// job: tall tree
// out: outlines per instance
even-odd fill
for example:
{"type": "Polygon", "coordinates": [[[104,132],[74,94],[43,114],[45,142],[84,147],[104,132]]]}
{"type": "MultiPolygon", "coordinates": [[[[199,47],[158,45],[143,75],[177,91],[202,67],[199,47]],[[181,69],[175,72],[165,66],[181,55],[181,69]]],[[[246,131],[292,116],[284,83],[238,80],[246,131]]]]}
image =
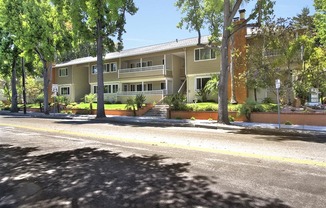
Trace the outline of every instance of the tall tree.
{"type": "Polygon", "coordinates": [[[320,40],[321,44],[323,44],[326,48],[326,0],[314,0],[314,4],[316,12],[314,18],[314,22],[316,26],[317,30],[317,34],[320,40]]]}
{"type": "Polygon", "coordinates": [[[186,16],[181,21],[181,27],[186,21],[188,29],[196,30],[200,37],[200,30],[207,24],[212,36],[211,40],[217,42],[222,33],[221,56],[222,67],[220,74],[218,100],[218,122],[222,123],[229,124],[228,111],[228,95],[229,57],[229,45],[230,39],[234,33],[245,26],[251,20],[257,19],[259,25],[264,18],[273,12],[274,1],[270,0],[257,0],[254,8],[248,17],[240,24],[233,25],[233,20],[242,3],[251,1],[249,0],[177,0],[176,5],[186,16]],[[191,5],[202,5],[204,13],[203,15],[196,15],[196,7],[191,5]]]}
{"type": "Polygon", "coordinates": [[[6,31],[13,35],[14,43],[24,52],[20,55],[25,57],[28,62],[32,62],[36,53],[38,60],[43,64],[43,80],[44,102],[44,110],[45,114],[49,114],[48,97],[49,99],[48,89],[52,67],[52,63],[54,62],[56,54],[65,48],[69,48],[69,43],[67,27],[64,14],[59,14],[56,7],[54,5],[50,0],[31,0],[27,1],[21,0],[2,0],[0,3],[0,23],[6,31]]]}
{"type": "Polygon", "coordinates": [[[125,31],[124,26],[126,22],[125,14],[128,13],[132,15],[136,13],[137,9],[134,4],[133,0],[119,0],[121,1],[111,0],[54,0],[55,4],[59,5],[63,11],[70,14],[73,32],[75,36],[75,40],[78,41],[96,42],[97,50],[96,49],[97,61],[97,82],[98,86],[97,99],[97,118],[105,117],[104,104],[104,93],[103,70],[103,57],[106,51],[122,50],[122,35],[125,31]],[[117,47],[114,41],[115,37],[118,42],[117,47]]]}
{"type": "Polygon", "coordinates": [[[2,29],[1,25],[0,27],[0,73],[5,77],[11,77],[10,88],[11,86],[10,102],[11,100],[11,112],[18,112],[18,103],[17,82],[17,70],[19,54],[20,52],[17,46],[15,45],[11,34],[2,29]]]}

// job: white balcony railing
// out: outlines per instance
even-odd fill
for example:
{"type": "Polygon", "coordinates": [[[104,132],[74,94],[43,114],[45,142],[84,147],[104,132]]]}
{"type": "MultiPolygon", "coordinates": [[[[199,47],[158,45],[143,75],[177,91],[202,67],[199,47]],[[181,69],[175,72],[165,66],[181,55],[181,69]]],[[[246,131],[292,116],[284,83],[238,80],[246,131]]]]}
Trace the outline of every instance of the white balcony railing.
{"type": "Polygon", "coordinates": [[[124,73],[142,72],[151,71],[160,70],[164,70],[164,65],[156,65],[154,66],[149,66],[143,67],[131,68],[119,69],[119,73],[123,74],[124,73]]]}
{"type": "Polygon", "coordinates": [[[165,95],[167,91],[165,90],[154,90],[150,91],[122,91],[117,93],[118,96],[131,96],[140,94],[147,95],[165,95]]]}

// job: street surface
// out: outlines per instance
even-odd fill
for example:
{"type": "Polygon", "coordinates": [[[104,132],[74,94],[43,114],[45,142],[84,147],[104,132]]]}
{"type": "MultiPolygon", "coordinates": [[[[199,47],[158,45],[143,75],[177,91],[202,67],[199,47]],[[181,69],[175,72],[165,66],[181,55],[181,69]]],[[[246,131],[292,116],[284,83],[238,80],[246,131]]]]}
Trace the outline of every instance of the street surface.
{"type": "Polygon", "coordinates": [[[326,207],[326,136],[322,134],[301,135],[297,134],[280,134],[274,135],[270,132],[252,132],[248,130],[218,130],[183,127],[157,127],[142,125],[112,124],[105,121],[87,120],[62,120],[7,116],[0,116],[0,207],[146,207],[279,207],[326,207]]]}

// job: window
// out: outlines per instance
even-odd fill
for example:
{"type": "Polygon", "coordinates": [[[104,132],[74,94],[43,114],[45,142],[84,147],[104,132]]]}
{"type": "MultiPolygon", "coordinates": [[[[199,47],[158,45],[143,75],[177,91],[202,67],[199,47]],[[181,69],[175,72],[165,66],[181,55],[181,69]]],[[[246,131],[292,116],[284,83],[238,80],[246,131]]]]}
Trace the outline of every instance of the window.
{"type": "Polygon", "coordinates": [[[95,95],[98,91],[98,86],[93,86],[93,92],[95,95]]]}
{"type": "Polygon", "coordinates": [[[148,61],[147,64],[147,66],[153,66],[153,62],[152,61],[148,61]]]}
{"type": "Polygon", "coordinates": [[[205,60],[209,60],[217,58],[216,57],[216,50],[211,49],[207,48],[203,48],[205,49],[195,49],[195,61],[205,60]]]}
{"type": "Polygon", "coordinates": [[[104,93],[109,93],[109,87],[111,86],[107,85],[104,85],[104,93]]]}
{"type": "Polygon", "coordinates": [[[106,64],[105,71],[106,72],[116,72],[117,70],[117,63],[115,62],[111,63],[106,64]]]}
{"type": "Polygon", "coordinates": [[[132,64],[134,63],[130,64],[130,68],[134,68],[134,64],[132,64]]]}
{"type": "Polygon", "coordinates": [[[146,67],[147,66],[147,62],[142,62],[142,67],[146,67]]]}
{"type": "Polygon", "coordinates": [[[137,68],[141,67],[141,63],[138,62],[136,65],[137,68]]]}
{"type": "Polygon", "coordinates": [[[123,84],[123,89],[125,92],[128,91],[128,85],[126,83],[124,86],[123,84]]]}
{"type": "Polygon", "coordinates": [[[135,91],[135,85],[130,85],[131,89],[131,91],[135,91]]]}
{"type": "Polygon", "coordinates": [[[68,87],[61,87],[60,90],[60,95],[69,95],[70,93],[70,88],[68,87]]]}
{"type": "Polygon", "coordinates": [[[137,87],[137,91],[142,91],[142,84],[138,84],[137,87]]]}
{"type": "Polygon", "coordinates": [[[97,66],[95,65],[94,64],[91,68],[91,73],[93,74],[97,74],[97,66]]]}
{"type": "Polygon", "coordinates": [[[64,77],[68,76],[68,69],[66,68],[60,68],[59,71],[59,77],[64,77]]]}
{"type": "Polygon", "coordinates": [[[148,91],[152,91],[152,84],[148,84],[147,87],[147,89],[148,91]]]}
{"type": "Polygon", "coordinates": [[[118,86],[119,85],[115,84],[113,85],[112,86],[112,93],[117,93],[118,91],[118,86]]]}
{"type": "Polygon", "coordinates": [[[210,79],[211,78],[196,78],[196,90],[200,90],[204,88],[206,84],[210,79]]]}
{"type": "Polygon", "coordinates": [[[161,90],[165,90],[166,88],[166,84],[167,83],[163,82],[161,84],[161,90]]]}
{"type": "MultiPolygon", "coordinates": [[[[109,85],[104,85],[104,93],[108,94],[109,92],[109,94],[113,93],[117,93],[118,91],[118,85],[116,84],[107,84],[109,85]]],[[[94,93],[97,93],[97,86],[94,86],[94,93]]]]}

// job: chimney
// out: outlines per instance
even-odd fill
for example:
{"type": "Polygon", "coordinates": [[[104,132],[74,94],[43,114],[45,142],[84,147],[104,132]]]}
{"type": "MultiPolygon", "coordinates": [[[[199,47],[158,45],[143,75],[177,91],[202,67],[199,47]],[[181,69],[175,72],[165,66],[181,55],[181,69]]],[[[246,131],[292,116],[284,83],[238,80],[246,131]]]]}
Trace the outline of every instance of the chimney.
{"type": "Polygon", "coordinates": [[[245,20],[245,11],[247,10],[243,9],[241,10],[239,10],[240,16],[240,20],[245,20]]]}

